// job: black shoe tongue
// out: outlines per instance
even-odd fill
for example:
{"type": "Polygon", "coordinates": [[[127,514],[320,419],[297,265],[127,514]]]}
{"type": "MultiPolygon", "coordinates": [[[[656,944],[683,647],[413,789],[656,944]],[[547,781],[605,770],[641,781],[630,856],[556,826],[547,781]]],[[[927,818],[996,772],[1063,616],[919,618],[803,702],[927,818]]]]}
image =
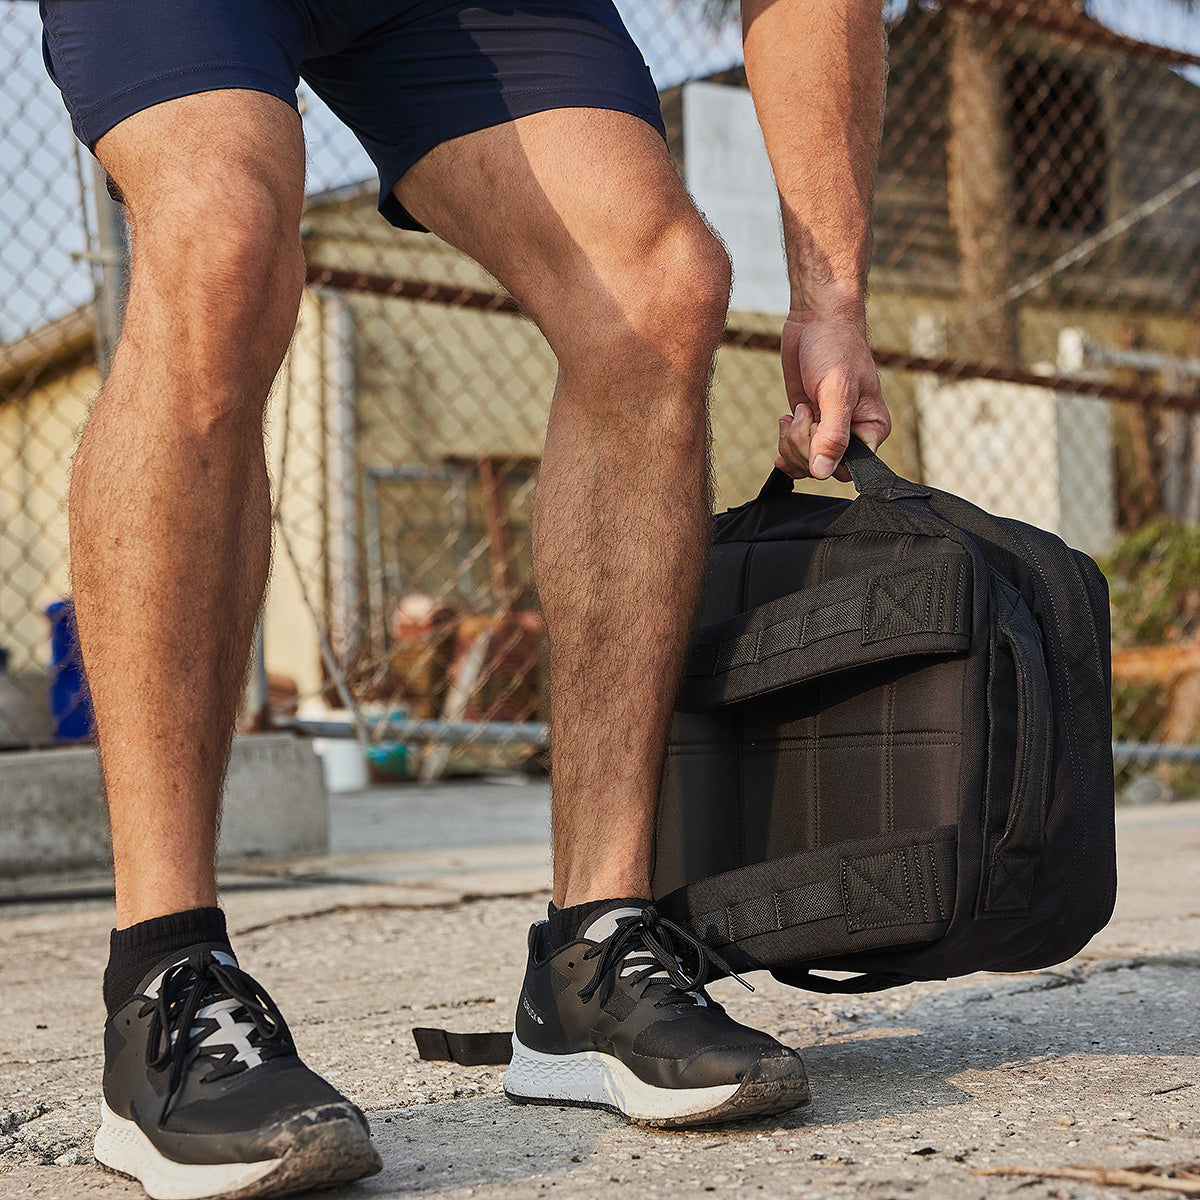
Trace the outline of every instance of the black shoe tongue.
{"type": "Polygon", "coordinates": [[[174,953],[161,959],[139,985],[138,994],[157,998],[164,976],[171,968],[189,960],[197,952],[210,952],[215,960],[222,965],[237,967],[237,960],[229,946],[212,943],[203,943],[174,953]]]}
{"type": "MultiPolygon", "coordinates": [[[[693,1005],[708,1003],[695,993],[683,991],[670,980],[666,972],[646,949],[635,946],[622,958],[618,974],[639,974],[649,967],[659,967],[653,974],[645,977],[645,996],[663,994],[661,999],[693,1005]]],[[[593,915],[579,935],[582,939],[600,943],[617,931],[619,921],[625,918],[639,916],[646,906],[645,902],[618,900],[593,915]]]]}

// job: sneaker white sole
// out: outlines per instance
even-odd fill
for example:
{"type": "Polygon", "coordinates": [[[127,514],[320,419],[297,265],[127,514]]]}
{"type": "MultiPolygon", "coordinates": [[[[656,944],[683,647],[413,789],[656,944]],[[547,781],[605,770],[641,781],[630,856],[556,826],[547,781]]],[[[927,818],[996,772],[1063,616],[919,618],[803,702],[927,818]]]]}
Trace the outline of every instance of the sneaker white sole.
{"type": "Polygon", "coordinates": [[[504,1091],[517,1102],[574,1104],[612,1109],[634,1121],[649,1123],[698,1117],[722,1108],[740,1090],[738,1083],[690,1089],[672,1089],[656,1087],[642,1080],[617,1058],[597,1051],[563,1055],[550,1055],[525,1047],[514,1034],[512,1061],[504,1076],[504,1091]]]}
{"type": "Polygon", "coordinates": [[[102,1166],[139,1180],[151,1200],[246,1200],[256,1197],[278,1196],[351,1181],[379,1172],[382,1163],[361,1123],[352,1119],[323,1122],[299,1133],[286,1154],[279,1158],[248,1163],[202,1164],[179,1163],[164,1156],[134,1122],[116,1115],[102,1100],[100,1126],[94,1142],[94,1156],[102,1166]]]}
{"type": "Polygon", "coordinates": [[[252,1163],[206,1164],[179,1163],[164,1157],[134,1122],[118,1116],[102,1101],[100,1127],[95,1137],[94,1154],[97,1161],[111,1169],[139,1180],[152,1200],[203,1200],[243,1189],[267,1176],[282,1162],[282,1158],[252,1163]]]}

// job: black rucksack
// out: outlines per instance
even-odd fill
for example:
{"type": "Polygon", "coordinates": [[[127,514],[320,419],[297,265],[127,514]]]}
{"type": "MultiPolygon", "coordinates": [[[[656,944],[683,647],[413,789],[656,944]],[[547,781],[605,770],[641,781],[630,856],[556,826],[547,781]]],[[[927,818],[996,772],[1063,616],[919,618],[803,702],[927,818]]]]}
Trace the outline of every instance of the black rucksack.
{"type": "MultiPolygon", "coordinates": [[[[736,971],[767,968],[780,981],[819,992],[860,992],[981,971],[1024,971],[1052,965],[1074,955],[1109,920],[1115,899],[1115,826],[1107,586],[1094,561],[1042,529],[990,514],[955,496],[900,479],[862,443],[853,438],[844,460],[860,495],[852,501],[793,493],[791,479],[776,470],[756,500],[717,516],[693,641],[673,720],[659,811],[653,884],[658,910],[712,947],[736,971]],[[812,974],[821,969],[858,973],[848,980],[812,974]]],[[[511,1034],[413,1030],[421,1057],[476,1064],[508,1061],[511,1034]]]]}
{"type": "Polygon", "coordinates": [[[1109,617],[1106,582],[1093,561],[1041,528],[990,515],[958,497],[902,480],[856,438],[845,458],[859,494],[853,501],[793,493],[791,479],[776,470],[756,500],[717,516],[698,620],[672,726],[657,832],[654,888],[661,912],[689,928],[739,970],[767,968],[783,982],[816,990],[860,991],[984,970],[1023,971],[1055,964],[1075,954],[1109,919],[1115,898],[1114,790],[1111,742],[1109,617]],[[829,980],[812,969],[859,972],[857,979],[829,980]]]}

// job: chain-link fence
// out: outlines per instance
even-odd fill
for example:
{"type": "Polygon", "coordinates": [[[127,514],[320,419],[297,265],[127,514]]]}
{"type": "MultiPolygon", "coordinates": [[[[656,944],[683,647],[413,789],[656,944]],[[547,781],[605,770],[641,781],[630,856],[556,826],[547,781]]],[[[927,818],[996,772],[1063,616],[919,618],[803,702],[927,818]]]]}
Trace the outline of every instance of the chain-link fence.
{"type": "MultiPolygon", "coordinates": [[[[889,7],[890,78],[876,193],[869,321],[896,428],[884,454],[898,470],[1056,532],[1102,561],[1113,588],[1114,708],[1119,783],[1130,800],[1200,793],[1200,11],[1174,0],[1019,3],[1015,0],[913,1],[889,7]]],[[[430,236],[391,229],[376,213],[369,164],[350,134],[308,97],[310,195],[302,230],[310,283],[267,421],[276,516],[276,554],[248,717],[366,741],[374,773],[403,777],[535,762],[546,735],[545,648],[530,572],[530,513],[556,364],[544,340],[483,271],[430,236]]],[[[71,448],[95,392],[114,248],[88,156],[77,152],[40,58],[36,7],[8,0],[0,10],[0,366],[0,734],[0,744],[29,745],[78,736],[87,711],[70,643],[65,498],[71,448]]],[[[745,501],[768,473],[783,395],[777,337],[787,296],[770,175],[745,87],[736,22],[705,0],[620,6],[658,81],[672,153],[697,201],[729,245],[738,271],[728,332],[718,358],[713,397],[714,463],[721,506],[745,501]]]]}

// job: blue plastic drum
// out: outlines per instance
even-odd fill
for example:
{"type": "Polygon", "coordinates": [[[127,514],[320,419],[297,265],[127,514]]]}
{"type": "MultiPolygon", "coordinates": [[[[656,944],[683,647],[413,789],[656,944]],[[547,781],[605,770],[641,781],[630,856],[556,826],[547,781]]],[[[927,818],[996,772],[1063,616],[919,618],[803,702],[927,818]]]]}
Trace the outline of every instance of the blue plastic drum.
{"type": "Polygon", "coordinates": [[[53,725],[53,741],[60,743],[87,741],[93,736],[94,717],[90,695],[81,658],[73,602],[69,597],[52,602],[45,610],[51,624],[51,655],[48,675],[50,712],[53,725]]]}

